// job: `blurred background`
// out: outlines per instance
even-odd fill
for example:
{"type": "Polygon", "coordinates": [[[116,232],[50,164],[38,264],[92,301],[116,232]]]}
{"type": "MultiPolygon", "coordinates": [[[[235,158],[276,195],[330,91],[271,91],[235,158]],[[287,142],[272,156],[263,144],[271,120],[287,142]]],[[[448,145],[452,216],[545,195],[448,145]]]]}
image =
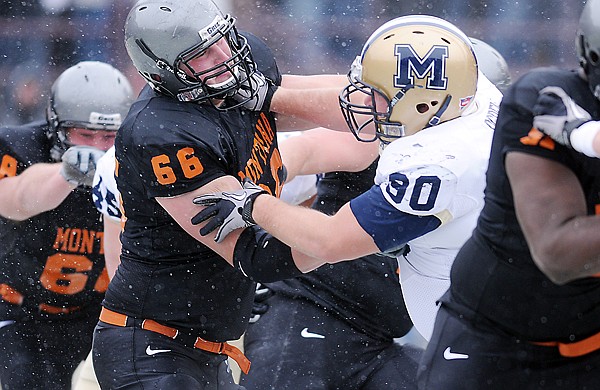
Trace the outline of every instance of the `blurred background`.
{"type": "MultiPolygon", "coordinates": [[[[327,73],[346,73],[354,57],[358,55],[364,42],[375,29],[390,19],[407,14],[426,14],[441,17],[455,24],[471,37],[480,39],[495,47],[507,60],[513,80],[532,67],[542,66],[577,67],[574,45],[578,19],[585,1],[581,0],[369,0],[216,0],[223,10],[237,17],[238,29],[252,32],[266,40],[275,53],[282,73],[300,74],[327,73]]],[[[123,27],[126,16],[135,1],[131,0],[0,0],[0,125],[19,124],[43,118],[49,89],[55,78],[66,68],[82,60],[100,60],[114,65],[129,77],[138,91],[144,84],[130,63],[123,44],[123,27]]]]}

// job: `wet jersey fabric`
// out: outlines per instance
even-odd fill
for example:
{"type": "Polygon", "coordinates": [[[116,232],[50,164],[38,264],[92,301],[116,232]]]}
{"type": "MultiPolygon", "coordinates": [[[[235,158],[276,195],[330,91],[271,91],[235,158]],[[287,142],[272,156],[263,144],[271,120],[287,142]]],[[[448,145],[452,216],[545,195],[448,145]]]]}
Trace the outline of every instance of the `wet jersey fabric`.
{"type": "MultiPolygon", "coordinates": [[[[250,314],[255,284],[215,253],[187,234],[156,201],[155,197],[172,197],[194,190],[222,176],[229,175],[237,177],[240,181],[246,178],[269,189],[271,194],[280,195],[283,171],[275,134],[276,130],[273,114],[267,112],[253,112],[240,109],[220,111],[208,104],[183,103],[158,94],[146,87],[133,105],[118,134],[115,144],[117,164],[117,184],[122,197],[125,225],[121,238],[123,246],[120,265],[106,295],[104,307],[137,318],[148,318],[213,341],[237,340],[243,332],[250,314]]],[[[261,48],[264,43],[248,37],[260,70],[277,83],[281,81],[273,56],[264,57],[271,52],[261,48]]]]}
{"type": "Polygon", "coordinates": [[[531,108],[535,105],[539,90],[548,85],[559,86],[596,120],[600,117],[600,105],[589,90],[588,84],[573,71],[550,69],[538,69],[521,78],[505,97],[497,128],[502,130],[495,135],[487,179],[486,202],[472,238],[459,254],[453,266],[451,297],[443,302],[453,307],[455,302],[475,312],[478,320],[489,321],[506,333],[526,340],[537,341],[551,340],[555,341],[574,342],[600,331],[600,279],[591,277],[573,281],[561,286],[552,283],[534,264],[516,216],[510,187],[504,165],[504,158],[507,153],[515,151],[543,157],[567,166],[576,174],[585,193],[589,215],[595,214],[600,200],[600,159],[590,158],[561,146],[531,128],[532,116],[531,108]]]}
{"type": "MultiPolygon", "coordinates": [[[[275,291],[289,296],[307,299],[336,314],[361,332],[367,333],[372,337],[384,340],[402,336],[412,327],[404,303],[398,277],[398,265],[395,258],[386,256],[370,255],[355,261],[327,264],[298,277],[267,285],[275,291]]],[[[358,173],[339,172],[325,173],[317,184],[317,196],[312,207],[327,214],[334,214],[342,205],[371,187],[375,174],[376,162],[367,169],[358,173]]]]}
{"type": "Polygon", "coordinates": [[[381,251],[393,253],[408,243],[410,251],[399,255],[400,275],[404,298],[413,323],[421,335],[427,339],[431,336],[437,308],[436,302],[450,285],[450,268],[458,250],[471,234],[482,206],[485,176],[494,126],[502,94],[480,73],[475,103],[461,117],[421,131],[411,136],[397,139],[384,149],[379,162],[374,186],[366,193],[351,201],[351,209],[363,229],[370,234],[381,251]]]}
{"type": "MultiPolygon", "coordinates": [[[[14,221],[0,217],[0,236],[2,240],[0,247],[0,286],[4,300],[11,302],[20,294],[23,298],[22,308],[36,318],[50,318],[58,312],[69,311],[57,317],[69,317],[78,316],[78,312],[89,305],[98,308],[108,284],[104,260],[103,229],[99,215],[94,206],[89,189],[77,188],[57,208],[37,215],[24,221],[14,221]]],[[[18,175],[31,165],[38,163],[51,163],[49,142],[46,135],[47,129],[44,122],[18,127],[0,129],[0,179],[18,175]]]]}

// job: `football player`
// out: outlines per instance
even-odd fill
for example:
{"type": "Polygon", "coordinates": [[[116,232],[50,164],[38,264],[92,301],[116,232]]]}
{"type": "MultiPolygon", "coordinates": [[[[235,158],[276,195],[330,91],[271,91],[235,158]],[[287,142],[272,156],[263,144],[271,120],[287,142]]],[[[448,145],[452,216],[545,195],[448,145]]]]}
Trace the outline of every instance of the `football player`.
{"type": "MultiPolygon", "coordinates": [[[[296,264],[303,264],[313,257],[315,264],[322,262],[334,263],[382,251],[398,257],[403,294],[409,314],[416,328],[426,339],[430,338],[437,309],[436,302],[449,286],[450,267],[459,248],[469,236],[483,204],[483,190],[491,140],[501,94],[479,71],[470,41],[457,27],[439,18],[428,16],[404,16],[386,23],[371,35],[348,75],[350,83],[340,94],[339,103],[349,126],[357,138],[366,141],[378,140],[382,151],[375,177],[375,185],[343,206],[333,215],[288,205],[273,197],[267,196],[251,183],[245,183],[246,190],[233,195],[225,193],[198,197],[194,203],[208,206],[193,219],[196,223],[211,218],[201,229],[202,235],[219,226],[216,239],[221,239],[234,228],[257,224],[295,250],[292,255],[296,264]]],[[[254,245],[250,254],[236,254],[235,262],[242,271],[253,278],[276,245],[254,245]]],[[[293,114],[294,106],[285,100],[296,92],[280,87],[273,92],[272,105],[293,114]]],[[[326,109],[336,97],[323,92],[316,99],[322,99],[321,107],[326,109]]],[[[321,152],[300,160],[313,162],[333,148],[328,142],[321,152]]],[[[253,226],[243,231],[241,239],[259,228],[253,226]]],[[[298,102],[296,115],[303,115],[304,103],[298,102]]],[[[328,121],[338,120],[330,113],[328,121]]],[[[335,148],[345,147],[338,143],[335,148]]]]}
{"type": "MultiPolygon", "coordinates": [[[[269,110],[250,111],[242,104],[267,105],[270,97],[253,76],[257,69],[276,85],[287,87],[340,85],[341,76],[281,77],[271,51],[263,42],[250,34],[238,34],[233,16],[223,14],[211,0],[141,0],[132,7],[125,22],[125,44],[132,62],[147,83],[122,125],[115,142],[116,179],[122,202],[124,227],[121,236],[122,247],[119,266],[108,288],[94,336],[93,356],[95,372],[102,388],[237,389],[225,360],[230,356],[247,372],[250,364],[247,358],[227,341],[238,339],[244,331],[251,313],[255,284],[231,265],[235,252],[246,252],[243,244],[236,246],[238,233],[216,244],[212,236],[202,237],[190,220],[196,211],[189,208],[193,198],[203,193],[241,189],[240,181],[247,177],[272,195],[279,195],[285,174],[276,140],[276,128],[285,126],[285,117],[276,118],[269,110]]],[[[266,278],[285,278],[298,269],[281,267],[265,268],[266,278]]],[[[312,269],[312,261],[301,268],[312,269]]],[[[261,239],[248,234],[248,240],[261,239]]]]}
{"type": "Polygon", "coordinates": [[[133,99],[132,89],[126,77],[112,66],[99,62],[81,62],[63,72],[52,85],[47,111],[47,120],[12,128],[0,128],[0,236],[2,240],[0,252],[0,379],[5,389],[69,389],[74,370],[90,351],[93,331],[100,309],[100,304],[108,283],[102,243],[103,230],[90,194],[96,162],[113,143],[116,132],[133,99]]]}
{"type": "Polygon", "coordinates": [[[591,389],[600,388],[600,377],[596,369],[600,364],[600,220],[598,216],[600,200],[600,160],[583,155],[556,142],[538,130],[543,130],[555,137],[572,129],[587,131],[581,123],[591,120],[593,124],[600,119],[598,64],[600,25],[596,17],[600,12],[600,0],[588,0],[582,10],[577,41],[578,53],[582,60],[580,69],[539,68],[528,72],[508,89],[502,102],[494,136],[487,177],[485,204],[473,234],[460,251],[452,267],[450,289],[442,299],[433,334],[420,368],[419,383],[421,389],[591,389]]]}
{"type": "MultiPolygon", "coordinates": [[[[394,256],[367,255],[356,261],[342,262],[321,267],[309,273],[279,282],[261,284],[255,296],[254,317],[245,334],[245,351],[253,363],[252,370],[242,378],[242,384],[249,389],[314,389],[343,388],[354,389],[415,388],[416,366],[421,351],[408,346],[395,345],[394,338],[404,337],[412,324],[407,314],[398,277],[398,263],[394,256]],[[308,353],[312,359],[305,359],[308,353]]],[[[373,185],[377,159],[366,170],[356,173],[338,171],[322,174],[317,184],[317,196],[312,205],[314,209],[332,215],[346,202],[368,190],[373,185]]],[[[482,41],[470,38],[473,43],[478,64],[482,73],[493,80],[496,86],[504,88],[510,84],[510,73],[505,60],[494,48],[482,41]]],[[[312,150],[321,143],[322,130],[310,130],[297,137],[280,142],[281,157],[291,171],[303,171],[291,166],[290,155],[305,153],[294,149],[305,148],[312,150]]],[[[422,345],[412,332],[405,339],[422,345]]]]}

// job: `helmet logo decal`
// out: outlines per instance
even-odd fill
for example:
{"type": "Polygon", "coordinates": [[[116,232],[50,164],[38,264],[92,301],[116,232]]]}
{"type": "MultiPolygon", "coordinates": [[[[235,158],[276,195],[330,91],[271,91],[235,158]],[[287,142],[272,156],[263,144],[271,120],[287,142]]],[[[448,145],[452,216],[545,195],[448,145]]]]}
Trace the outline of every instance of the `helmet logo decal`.
{"type": "Polygon", "coordinates": [[[410,44],[397,44],[394,48],[395,54],[397,58],[397,73],[394,77],[394,87],[401,88],[410,85],[415,84],[415,78],[420,79],[427,78],[427,89],[443,90],[447,89],[446,60],[448,57],[448,47],[435,45],[429,51],[422,59],[410,44]]]}
{"type": "Polygon", "coordinates": [[[215,34],[215,32],[219,30],[227,27],[227,23],[226,22],[221,16],[217,15],[211,24],[209,25],[205,28],[197,32],[202,40],[205,41],[215,34]]]}
{"type": "Polygon", "coordinates": [[[90,112],[89,123],[97,125],[111,126],[115,126],[117,127],[121,125],[122,119],[120,113],[110,114],[104,114],[96,112],[90,112]]]}

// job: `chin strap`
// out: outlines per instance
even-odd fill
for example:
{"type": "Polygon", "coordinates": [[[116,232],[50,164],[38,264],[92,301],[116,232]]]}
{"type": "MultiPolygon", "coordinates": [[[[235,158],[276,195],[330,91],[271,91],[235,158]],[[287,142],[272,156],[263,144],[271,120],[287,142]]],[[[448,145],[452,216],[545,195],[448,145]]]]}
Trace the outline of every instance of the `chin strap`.
{"type": "Polygon", "coordinates": [[[439,124],[441,116],[444,114],[448,107],[452,99],[452,95],[448,94],[445,99],[441,106],[431,119],[428,122],[428,126],[426,127],[431,127],[439,124]]]}
{"type": "Polygon", "coordinates": [[[388,113],[392,113],[391,112],[394,107],[406,94],[410,89],[417,87],[422,88],[421,86],[416,86],[413,84],[409,84],[404,87],[400,89],[396,95],[391,99],[388,108],[388,113]]]}

